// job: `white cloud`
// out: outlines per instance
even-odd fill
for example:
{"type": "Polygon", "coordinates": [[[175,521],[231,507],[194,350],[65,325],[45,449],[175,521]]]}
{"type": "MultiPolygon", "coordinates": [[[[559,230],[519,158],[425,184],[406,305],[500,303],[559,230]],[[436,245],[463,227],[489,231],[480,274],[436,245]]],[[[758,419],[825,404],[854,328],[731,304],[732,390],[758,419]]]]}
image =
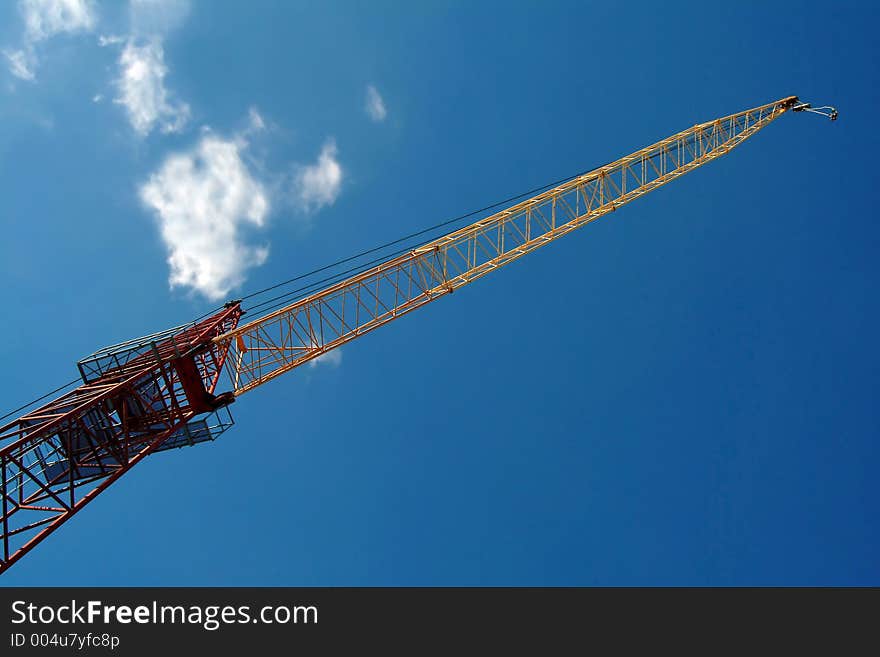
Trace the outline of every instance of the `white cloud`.
{"type": "Polygon", "coordinates": [[[381,122],[387,117],[387,109],[383,99],[374,85],[368,85],[366,95],[365,110],[371,119],[376,122],[381,122]]]}
{"type": "Polygon", "coordinates": [[[133,38],[127,42],[119,58],[120,76],[116,82],[118,95],[114,102],[124,105],[133,129],[141,136],[147,136],[157,125],[163,133],[179,132],[188,120],[190,113],[189,105],[182,102],[172,102],[164,81],[168,71],[164,61],[164,51],[160,40],[155,38],[138,45],[133,38]]]}
{"type": "Polygon", "coordinates": [[[308,212],[317,210],[323,207],[334,203],[339,194],[343,178],[343,171],[337,159],[337,149],[334,139],[329,139],[324,145],[316,163],[301,168],[295,179],[295,191],[296,197],[302,209],[308,212]]]}
{"type": "Polygon", "coordinates": [[[28,50],[4,51],[4,55],[8,61],[10,72],[15,76],[24,80],[34,80],[35,76],[35,58],[31,49],[28,50]]]}
{"type": "Polygon", "coordinates": [[[24,24],[23,47],[13,51],[4,51],[12,74],[24,80],[34,80],[37,63],[36,45],[60,34],[72,34],[92,31],[96,23],[96,15],[93,4],[90,0],[19,0],[19,10],[24,24]]]}
{"type": "Polygon", "coordinates": [[[251,107],[249,110],[249,131],[258,132],[266,129],[266,124],[264,119],[255,107],[251,107]]]}
{"type": "Polygon", "coordinates": [[[20,0],[19,6],[25,25],[25,41],[34,43],[44,40],[61,33],[71,33],[92,31],[96,21],[96,17],[92,3],[85,0],[20,0]]]}
{"type": "Polygon", "coordinates": [[[239,139],[225,140],[207,132],[193,150],[171,155],[139,190],[141,199],[155,214],[159,222],[162,238],[168,251],[169,281],[172,288],[183,286],[193,289],[212,300],[221,300],[233,288],[243,283],[250,268],[263,264],[268,256],[268,247],[247,245],[241,233],[247,226],[262,227],[269,211],[268,195],[262,183],[252,175],[242,158],[242,152],[248,146],[239,139]]]}
{"type": "Polygon", "coordinates": [[[326,352],[309,361],[310,368],[314,368],[321,364],[325,364],[332,367],[337,367],[341,364],[342,358],[342,349],[338,347],[326,352]]]}
{"type": "Polygon", "coordinates": [[[117,35],[98,35],[98,46],[104,47],[113,45],[117,45],[125,42],[125,38],[121,36],[117,35]]]}
{"type": "Polygon", "coordinates": [[[185,102],[172,100],[172,95],[166,87],[165,80],[168,73],[162,39],[167,33],[183,24],[190,11],[190,0],[129,0],[129,30],[127,36],[113,35],[99,35],[98,42],[101,47],[125,44],[119,56],[119,77],[114,81],[117,93],[114,102],[124,107],[132,127],[138,135],[144,137],[156,129],[164,133],[180,132],[189,120],[191,107],[185,102]]]}

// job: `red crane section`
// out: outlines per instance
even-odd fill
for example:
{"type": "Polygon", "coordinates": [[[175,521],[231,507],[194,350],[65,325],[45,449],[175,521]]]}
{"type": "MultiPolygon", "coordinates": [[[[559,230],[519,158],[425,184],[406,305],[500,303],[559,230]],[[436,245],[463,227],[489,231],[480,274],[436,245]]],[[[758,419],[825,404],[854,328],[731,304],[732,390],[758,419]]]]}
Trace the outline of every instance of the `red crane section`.
{"type": "Polygon", "coordinates": [[[212,339],[236,327],[242,312],[238,303],[232,303],[219,312],[202,321],[101,350],[78,364],[84,384],[0,428],[0,494],[2,514],[0,521],[0,574],[151,452],[209,441],[233,423],[225,406],[234,400],[232,393],[214,394],[227,354],[227,346],[215,344],[212,339]]]}

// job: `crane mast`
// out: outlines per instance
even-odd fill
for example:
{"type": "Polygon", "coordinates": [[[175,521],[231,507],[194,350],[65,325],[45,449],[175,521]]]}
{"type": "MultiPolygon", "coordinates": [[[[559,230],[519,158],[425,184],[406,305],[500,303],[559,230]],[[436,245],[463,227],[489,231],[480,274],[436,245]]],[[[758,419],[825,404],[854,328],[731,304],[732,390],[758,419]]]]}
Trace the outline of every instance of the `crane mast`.
{"type": "Polygon", "coordinates": [[[836,119],[837,111],[829,107],[814,108],[793,96],[689,128],[598,169],[573,179],[240,326],[241,304],[233,301],[206,319],[104,349],[78,362],[82,385],[0,427],[0,574],[151,453],[213,440],[233,423],[227,407],[235,398],[323,354],[439,298],[588,223],[726,153],[789,110],[818,113],[836,119]],[[216,393],[225,369],[233,390],[216,393]]]}

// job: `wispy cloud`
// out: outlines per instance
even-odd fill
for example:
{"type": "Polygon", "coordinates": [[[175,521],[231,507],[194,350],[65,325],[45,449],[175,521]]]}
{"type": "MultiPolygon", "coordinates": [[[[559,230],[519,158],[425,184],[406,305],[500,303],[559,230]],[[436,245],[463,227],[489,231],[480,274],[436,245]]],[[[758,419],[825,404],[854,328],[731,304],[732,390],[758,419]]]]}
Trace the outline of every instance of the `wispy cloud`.
{"type": "Polygon", "coordinates": [[[320,365],[327,365],[331,367],[338,367],[342,361],[342,349],[338,347],[326,352],[309,361],[310,368],[314,368],[320,365]]]}
{"type": "Polygon", "coordinates": [[[248,117],[249,127],[248,125],[248,130],[252,132],[259,132],[266,129],[266,123],[264,119],[257,109],[258,108],[252,106],[249,110],[248,117]]]}
{"type": "Polygon", "coordinates": [[[241,139],[223,139],[208,132],[191,151],[171,155],[140,189],[140,198],[154,213],[159,223],[161,235],[168,253],[170,287],[187,287],[212,300],[222,299],[234,288],[243,283],[250,268],[263,264],[268,256],[268,247],[248,244],[243,233],[248,227],[263,227],[271,205],[265,187],[250,171],[242,156],[247,146],[241,139]]]}
{"type": "Polygon", "coordinates": [[[98,36],[98,45],[102,47],[110,46],[125,43],[126,40],[125,37],[117,35],[102,35],[104,34],[98,36]]]}
{"type": "Polygon", "coordinates": [[[190,114],[190,109],[186,103],[171,100],[170,94],[165,85],[165,80],[168,70],[164,60],[164,52],[160,38],[154,38],[139,44],[133,39],[128,40],[120,55],[119,62],[120,75],[116,82],[118,94],[114,102],[123,105],[133,129],[141,136],[146,136],[157,126],[162,133],[178,132],[185,126],[190,114]]]}
{"type": "Polygon", "coordinates": [[[35,60],[32,52],[27,52],[24,50],[16,50],[12,51],[6,50],[3,53],[8,62],[10,72],[16,77],[20,79],[30,81],[35,79],[35,60]]]}
{"type": "Polygon", "coordinates": [[[307,212],[313,212],[334,203],[339,194],[343,179],[343,170],[337,159],[337,147],[335,141],[331,138],[325,142],[317,161],[313,164],[301,167],[295,178],[295,196],[301,208],[307,212]]]}
{"type": "Polygon", "coordinates": [[[94,27],[96,19],[93,3],[86,0],[19,0],[19,6],[25,25],[25,39],[33,43],[44,40],[61,33],[73,33],[83,31],[91,31],[94,27]]]}
{"type": "Polygon", "coordinates": [[[169,69],[165,59],[164,40],[168,33],[184,23],[190,11],[190,2],[186,0],[129,0],[129,27],[126,34],[102,34],[97,37],[100,46],[121,46],[118,61],[118,76],[114,81],[115,93],[114,102],[124,108],[132,128],[143,138],[155,130],[165,133],[181,132],[190,118],[190,108],[187,103],[175,99],[165,84],[169,69]]]}
{"type": "Polygon", "coordinates": [[[96,14],[93,3],[88,0],[19,0],[18,7],[24,26],[21,49],[4,51],[11,73],[21,79],[34,81],[38,62],[37,48],[40,43],[60,34],[73,34],[93,31],[96,23],[96,14]]]}
{"type": "Polygon", "coordinates": [[[365,110],[370,118],[376,122],[384,121],[387,115],[387,109],[384,100],[374,85],[368,85],[366,92],[365,110]]]}

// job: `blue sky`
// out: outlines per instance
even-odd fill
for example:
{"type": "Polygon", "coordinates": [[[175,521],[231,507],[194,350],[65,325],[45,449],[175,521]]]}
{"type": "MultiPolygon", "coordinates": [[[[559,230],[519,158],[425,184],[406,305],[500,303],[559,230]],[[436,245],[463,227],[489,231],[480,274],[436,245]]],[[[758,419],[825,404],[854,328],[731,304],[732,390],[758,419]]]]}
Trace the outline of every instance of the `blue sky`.
{"type": "Polygon", "coordinates": [[[786,115],[733,153],[437,303],[343,348],[341,357],[298,370],[242,398],[232,407],[238,424],[213,444],[155,455],[134,469],[3,576],[5,585],[385,585],[880,584],[878,512],[878,228],[873,194],[878,50],[872,35],[878,16],[871,3],[634,3],[623,10],[610,3],[268,3],[180,2],[86,3],[45,0],[0,5],[0,270],[4,292],[2,407],[8,410],[76,376],[75,361],[101,346],[184,322],[216,304],[563,176],[598,166],[690,125],[790,95],[841,109],[837,123],[809,115],[786,115]]]}

